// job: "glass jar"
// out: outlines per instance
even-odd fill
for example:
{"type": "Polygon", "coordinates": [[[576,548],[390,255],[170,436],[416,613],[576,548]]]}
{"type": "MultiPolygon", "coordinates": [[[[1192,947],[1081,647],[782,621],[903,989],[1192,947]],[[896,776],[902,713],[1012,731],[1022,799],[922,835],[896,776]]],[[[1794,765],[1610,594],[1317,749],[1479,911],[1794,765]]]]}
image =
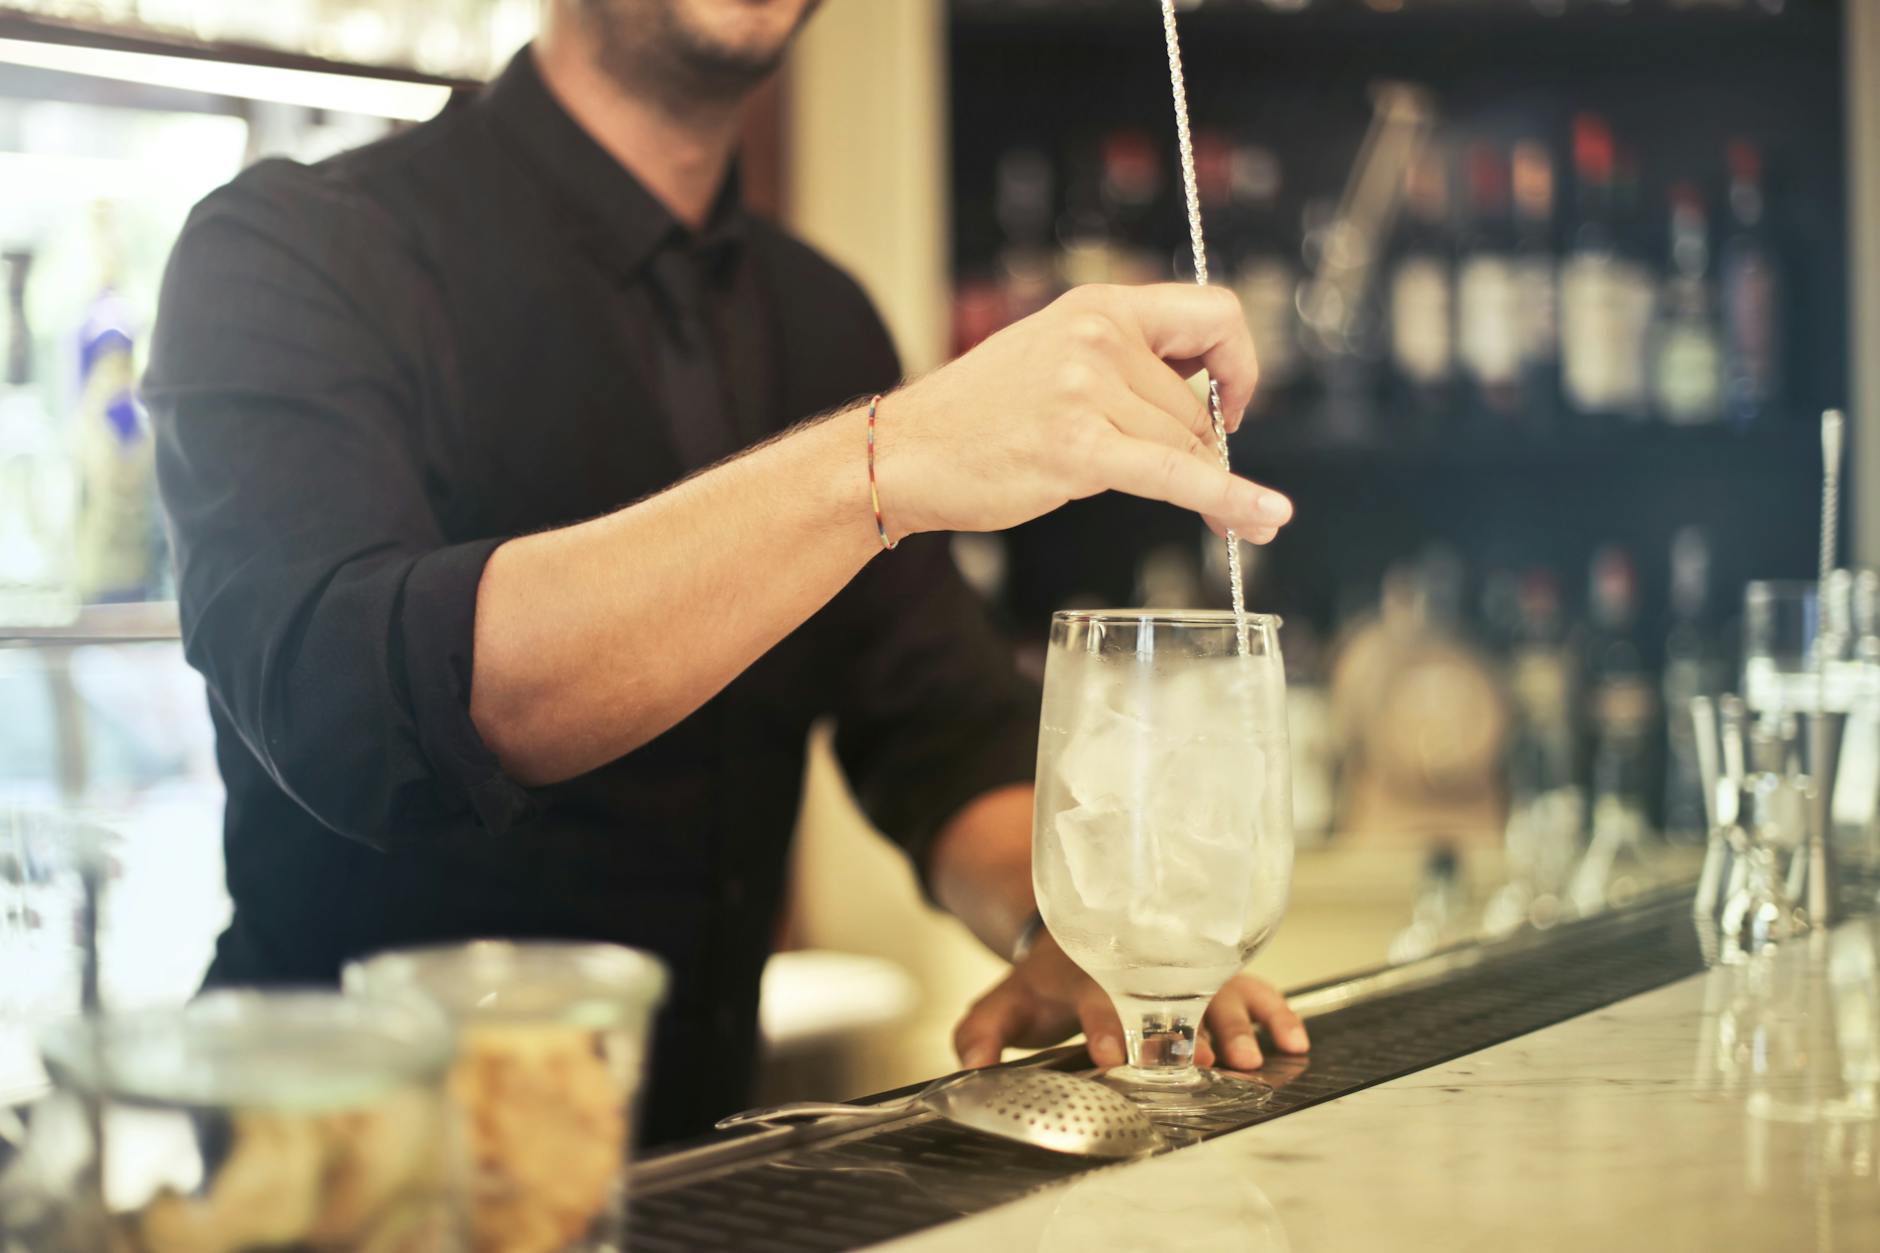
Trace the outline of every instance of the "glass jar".
{"type": "Polygon", "coordinates": [[[465,944],[389,952],[347,967],[343,982],[349,992],[425,1003],[443,1010],[458,1027],[458,1059],[449,1084],[459,1109],[472,1170],[470,1209],[473,1247],[481,1253],[556,1253],[564,1249],[609,1250],[624,1247],[625,1181],[635,1100],[642,1075],[652,1014],[664,995],[666,972],[657,958],[632,949],[601,943],[478,941],[465,944]]]}
{"type": "Polygon", "coordinates": [[[9,1183],[8,1220],[30,1248],[165,1253],[170,1250],[384,1249],[407,1253],[455,1253],[463,1247],[462,1178],[444,1083],[453,1051],[449,1026],[434,1010],[322,992],[222,992],[180,1008],[83,1016],[45,1029],[41,1052],[56,1091],[32,1113],[30,1139],[9,1183]]]}

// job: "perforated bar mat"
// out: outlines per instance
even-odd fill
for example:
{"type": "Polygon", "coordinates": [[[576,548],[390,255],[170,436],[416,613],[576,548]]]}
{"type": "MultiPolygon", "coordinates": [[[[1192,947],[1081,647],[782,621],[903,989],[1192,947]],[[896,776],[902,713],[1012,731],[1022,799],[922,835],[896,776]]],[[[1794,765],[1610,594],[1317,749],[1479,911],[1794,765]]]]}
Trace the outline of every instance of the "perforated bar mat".
{"type": "MultiPolygon", "coordinates": [[[[801,1253],[862,1247],[987,1209],[1101,1165],[1005,1142],[923,1117],[791,1142],[757,1157],[727,1162],[709,1146],[649,1160],[636,1177],[630,1247],[638,1253],[733,1249],[761,1253],[801,1253]]],[[[1206,1137],[1266,1121],[1463,1055],[1691,975],[1704,967],[1685,895],[1679,895],[1551,932],[1543,942],[1483,951],[1479,960],[1419,985],[1378,993],[1311,1017],[1312,1054],[1271,1064],[1264,1076],[1278,1088],[1274,1100],[1252,1117],[1201,1129],[1206,1137]]],[[[1057,1063],[1072,1069],[1089,1065],[1079,1050],[1057,1063]]]]}

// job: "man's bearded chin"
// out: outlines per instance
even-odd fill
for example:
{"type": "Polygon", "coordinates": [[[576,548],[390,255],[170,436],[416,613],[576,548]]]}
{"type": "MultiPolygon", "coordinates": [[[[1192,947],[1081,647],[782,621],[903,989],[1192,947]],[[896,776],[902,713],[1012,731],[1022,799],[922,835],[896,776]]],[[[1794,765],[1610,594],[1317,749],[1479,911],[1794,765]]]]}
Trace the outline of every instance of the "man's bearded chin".
{"type": "MultiPolygon", "coordinates": [[[[582,7],[598,41],[601,66],[620,84],[638,90],[651,89],[680,107],[710,102],[735,103],[753,91],[778,69],[800,24],[775,39],[733,41],[686,18],[684,0],[583,0],[582,7]]],[[[804,18],[818,6],[813,3],[805,7],[804,18]]]]}

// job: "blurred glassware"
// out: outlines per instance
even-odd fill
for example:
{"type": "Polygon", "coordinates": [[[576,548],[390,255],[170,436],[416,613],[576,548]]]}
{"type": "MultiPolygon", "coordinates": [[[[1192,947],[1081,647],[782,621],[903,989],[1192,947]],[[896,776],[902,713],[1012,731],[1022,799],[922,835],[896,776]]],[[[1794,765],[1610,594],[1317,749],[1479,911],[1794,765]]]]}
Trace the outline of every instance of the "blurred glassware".
{"type": "Polygon", "coordinates": [[[1424,958],[1444,945],[1463,939],[1468,920],[1465,916],[1466,896],[1461,880],[1461,868],[1457,852],[1451,847],[1439,844],[1427,855],[1420,888],[1413,904],[1411,922],[1391,940],[1387,952],[1388,960],[1394,964],[1404,964],[1424,958]]]}
{"type": "Polygon", "coordinates": [[[347,965],[342,978],[348,993],[433,1006],[450,1018],[458,1034],[458,1059],[448,1082],[464,1128],[472,1171],[471,1226],[476,1249],[504,1253],[559,1253],[563,1250],[615,1250],[624,1246],[626,1173],[635,1104],[648,1052],[652,1014],[664,996],[667,972],[656,958],[636,950],[600,943],[478,941],[465,944],[393,951],[347,965]]]}
{"type": "Polygon", "coordinates": [[[1832,798],[1831,815],[1836,860],[1851,891],[1866,894],[1870,903],[1880,883],[1880,571],[1862,570],[1854,577],[1852,615],[1854,641],[1849,662],[1853,675],[1853,697],[1838,759],[1839,765],[1832,798]]]}
{"type": "Polygon", "coordinates": [[[46,1029],[40,1047],[57,1090],[32,1111],[30,1138],[3,1185],[8,1238],[49,1253],[108,1248],[133,1253],[212,1249],[232,1253],[273,1248],[398,1249],[416,1253],[453,1253],[461,1248],[461,1176],[443,1083],[452,1052],[449,1028],[434,1010],[315,992],[221,992],[181,1008],[87,1015],[46,1029]]]}
{"type": "Polygon", "coordinates": [[[1804,846],[1807,823],[1807,780],[1799,774],[1796,722],[1792,716],[1762,718],[1752,737],[1747,775],[1733,771],[1718,783],[1716,818],[1733,855],[1730,889],[1718,915],[1722,962],[1734,965],[1754,958],[1802,930],[1790,875],[1784,874],[1784,857],[1798,864],[1795,854],[1804,846]]]}
{"type": "MultiPolygon", "coordinates": [[[[1835,569],[1828,577],[1825,597],[1816,582],[1752,582],[1745,591],[1744,682],[1749,707],[1760,714],[1791,714],[1809,723],[1822,707],[1821,763],[1810,760],[1816,746],[1810,730],[1803,767],[1818,779],[1825,799],[1818,817],[1828,838],[1829,865],[1847,861],[1851,871],[1829,875],[1831,895],[1859,893],[1872,900],[1872,873],[1880,864],[1880,837],[1873,818],[1876,797],[1880,797],[1880,769],[1873,758],[1880,739],[1880,614],[1874,575],[1835,569]]],[[[1788,886],[1797,899],[1805,898],[1809,866],[1796,864],[1788,886]]]]}
{"type": "Polygon", "coordinates": [[[1691,750],[1701,790],[1703,815],[1707,834],[1705,858],[1700,872],[1693,906],[1701,937],[1714,939],[1717,914],[1722,906],[1731,853],[1725,833],[1717,818],[1717,791],[1722,775],[1722,763],[1718,703],[1706,694],[1690,697],[1688,704],[1691,727],[1691,750]]]}
{"type": "Polygon", "coordinates": [[[1753,713],[1812,713],[1817,702],[1816,650],[1825,648],[1829,675],[1828,710],[1845,713],[1854,695],[1854,675],[1846,665],[1852,622],[1852,578],[1847,576],[1831,583],[1825,607],[1815,581],[1757,581],[1747,584],[1744,603],[1744,695],[1753,713]]]}
{"type": "Polygon", "coordinates": [[[0,806],[0,970],[6,973],[0,980],[0,1106],[14,1105],[43,1091],[44,1077],[35,1053],[34,1032],[45,1024],[99,1005],[99,916],[111,859],[112,836],[100,827],[66,814],[0,806]]]}

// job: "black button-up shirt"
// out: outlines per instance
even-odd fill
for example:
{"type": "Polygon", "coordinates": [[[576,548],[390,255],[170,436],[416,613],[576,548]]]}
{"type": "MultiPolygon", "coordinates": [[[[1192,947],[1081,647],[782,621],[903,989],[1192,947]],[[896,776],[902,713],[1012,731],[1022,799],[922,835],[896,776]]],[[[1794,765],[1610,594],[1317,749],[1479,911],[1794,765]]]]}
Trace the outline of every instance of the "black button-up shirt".
{"type": "MultiPolygon", "coordinates": [[[[698,281],[693,320],[710,328],[718,410],[742,446],[895,382],[899,368],[882,325],[857,285],[808,247],[725,201],[702,237],[686,231],[553,101],[526,51],[484,95],[398,137],[311,167],[276,160],[257,165],[199,205],[178,242],[165,282],[145,393],[158,422],[160,482],[174,535],[187,658],[207,679],[227,800],[225,842],[234,920],[218,945],[212,983],[329,981],[347,959],[391,946],[482,936],[600,938],[655,951],[673,970],[644,1115],[649,1140],[684,1135],[744,1101],[753,1060],[758,980],[773,935],[811,721],[833,714],[839,755],[871,817],[919,863],[937,829],[972,796],[1031,776],[1038,706],[936,537],[920,537],[879,558],[830,603],[693,716],[624,759],[559,785],[526,790],[507,777],[467,716],[476,592],[486,558],[505,538],[613,511],[680,478],[712,440],[674,422],[709,421],[714,413],[667,397],[690,349],[654,262],[675,248],[698,281]]],[[[671,653],[686,649],[693,615],[740,611],[729,602],[669,605],[671,653]]],[[[592,659],[596,667],[669,665],[659,652],[592,659]]],[[[622,552],[614,577],[633,580],[633,553],[622,552]]]]}

